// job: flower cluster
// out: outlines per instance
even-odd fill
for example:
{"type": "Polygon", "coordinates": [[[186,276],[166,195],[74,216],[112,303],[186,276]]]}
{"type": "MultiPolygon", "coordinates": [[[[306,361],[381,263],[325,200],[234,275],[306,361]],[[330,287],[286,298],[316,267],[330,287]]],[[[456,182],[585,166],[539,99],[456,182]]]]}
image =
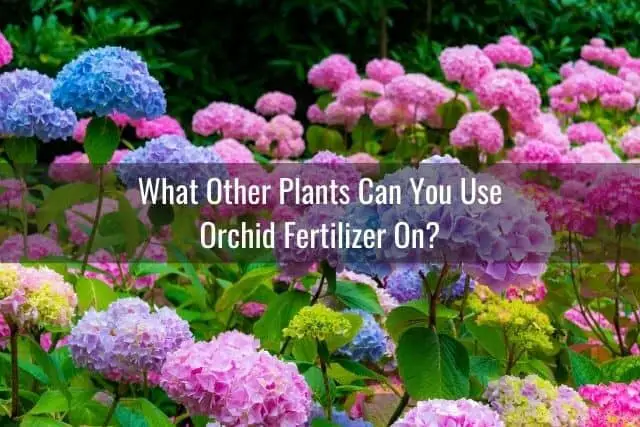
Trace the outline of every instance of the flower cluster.
{"type": "Polygon", "coordinates": [[[500,123],[490,114],[486,112],[474,112],[466,114],[460,119],[450,135],[450,141],[452,145],[458,148],[476,147],[481,151],[490,154],[496,154],[501,150],[504,144],[504,134],[500,123]]]}
{"type": "Polygon", "coordinates": [[[71,321],[77,302],[77,297],[71,285],[65,281],[63,276],[46,267],[24,267],[18,264],[0,264],[0,314],[4,315],[6,320],[23,328],[34,326],[68,326],[71,321]]]}
{"type": "Polygon", "coordinates": [[[395,427],[451,427],[455,426],[474,427],[504,427],[505,425],[500,419],[497,412],[487,406],[469,399],[449,400],[434,399],[418,402],[417,406],[409,411],[399,420],[392,425],[395,427]]]}
{"type": "Polygon", "coordinates": [[[79,113],[93,113],[99,116],[105,116],[115,112],[123,113],[134,119],[145,118],[153,119],[163,115],[166,109],[166,102],[164,93],[157,80],[150,75],[147,66],[137,53],[119,47],[105,47],[86,51],[77,58],[64,66],[57,76],[52,93],[53,102],[62,108],[70,108],[79,113]]]}
{"type": "Polygon", "coordinates": [[[505,376],[489,383],[483,397],[488,400],[490,406],[498,413],[506,425],[511,427],[546,426],[578,427],[583,426],[587,418],[587,406],[580,396],[575,390],[563,385],[557,387],[547,381],[532,374],[523,379],[511,376],[505,376]]]}
{"type": "Polygon", "coordinates": [[[187,322],[183,320],[172,310],[166,307],[151,310],[147,303],[137,298],[124,298],[111,303],[107,310],[98,312],[91,307],[73,328],[68,341],[68,345],[74,362],[79,366],[100,374],[109,379],[135,383],[141,383],[145,378],[152,379],[158,375],[168,355],[182,346],[192,342],[192,336],[187,322]]]}
{"type": "Polygon", "coordinates": [[[640,192],[640,177],[636,176],[630,176],[624,173],[618,174],[611,174],[605,178],[599,183],[593,186],[593,189],[586,195],[586,202],[595,213],[605,218],[611,226],[624,225],[632,225],[636,223],[640,220],[640,200],[637,196],[640,192]]]}
{"type": "Polygon", "coordinates": [[[192,124],[193,131],[200,135],[207,136],[214,134],[219,134],[226,138],[233,138],[241,141],[248,140],[257,140],[262,134],[267,123],[264,118],[242,107],[236,105],[223,102],[213,102],[203,109],[197,111],[193,117],[192,124]]]}
{"type": "Polygon", "coordinates": [[[402,265],[395,269],[385,278],[386,288],[387,292],[400,303],[404,303],[421,298],[423,295],[423,291],[424,287],[423,280],[420,274],[420,269],[415,265],[402,265]]]}
{"type": "Polygon", "coordinates": [[[283,331],[284,335],[298,339],[309,338],[320,341],[324,341],[328,338],[334,336],[346,335],[351,328],[351,324],[345,316],[321,304],[304,307],[295,315],[288,325],[283,331]]]}
{"type": "Polygon", "coordinates": [[[640,127],[634,127],[625,133],[621,139],[619,144],[620,148],[627,156],[631,158],[640,156],[640,127]]]}
{"type": "Polygon", "coordinates": [[[572,124],[567,129],[567,136],[571,142],[582,145],[592,142],[605,142],[605,135],[595,122],[581,122],[572,124]]]}
{"type": "Polygon", "coordinates": [[[276,158],[285,159],[299,156],[304,152],[305,144],[302,136],[304,131],[301,123],[293,119],[287,115],[282,114],[276,116],[269,121],[260,137],[256,141],[256,148],[259,152],[270,155],[276,158]]]}
{"type": "Polygon", "coordinates": [[[338,54],[333,54],[323,60],[319,63],[312,66],[308,73],[308,80],[311,85],[317,88],[326,89],[332,91],[337,91],[344,82],[358,77],[356,67],[346,56],[338,54]]]}
{"type": "Polygon", "coordinates": [[[640,425],[640,413],[638,409],[640,406],[640,381],[636,381],[629,384],[615,383],[595,385],[585,385],[579,389],[580,394],[585,401],[590,404],[589,413],[589,419],[585,425],[588,427],[600,427],[604,426],[617,427],[629,427],[640,425]]]}
{"type": "Polygon", "coordinates": [[[361,310],[352,309],[344,311],[347,313],[356,313],[362,318],[363,323],[360,329],[351,342],[345,345],[338,350],[339,353],[357,361],[364,362],[377,362],[384,356],[387,346],[387,339],[383,330],[372,315],[361,310]]]}
{"type": "MultiPolygon", "coordinates": [[[[50,178],[56,182],[64,183],[81,182],[97,182],[98,178],[97,172],[90,162],[88,154],[78,151],[70,154],[62,155],[56,157],[49,167],[48,174],[50,178]]],[[[113,170],[116,165],[129,153],[129,150],[124,149],[115,151],[110,161],[105,165],[104,170],[108,172],[113,170]]]]}
{"type": "Polygon", "coordinates": [[[0,31],[0,67],[4,66],[8,64],[12,61],[13,57],[13,50],[10,44],[6,39],[0,31]]]}
{"type": "Polygon", "coordinates": [[[136,130],[136,136],[141,139],[150,139],[157,138],[164,135],[175,135],[184,137],[185,133],[180,124],[176,119],[170,116],[164,115],[154,119],[141,119],[133,121],[132,124],[136,130]]]}
{"type": "Polygon", "coordinates": [[[383,84],[389,84],[394,78],[405,74],[404,68],[399,62],[384,58],[382,59],[374,59],[368,62],[365,68],[366,76],[370,79],[375,80],[383,84]]]}
{"type": "Polygon", "coordinates": [[[283,362],[266,352],[258,350],[259,344],[255,338],[235,331],[223,333],[209,342],[201,342],[185,345],[168,356],[162,370],[160,382],[162,387],[172,399],[182,404],[193,414],[200,414],[212,417],[223,425],[248,427],[257,425],[271,427],[286,425],[297,426],[303,425],[308,421],[311,410],[311,391],[293,363],[283,362]]]}
{"type": "Polygon", "coordinates": [[[467,45],[461,48],[455,47],[445,48],[439,57],[440,65],[447,80],[460,83],[464,87],[470,90],[474,89],[484,77],[493,72],[495,68],[492,61],[479,47],[472,45],[467,45]]]}
{"type": "Polygon", "coordinates": [[[52,89],[55,81],[46,76],[34,71],[22,69],[0,74],[0,134],[22,137],[34,137],[45,142],[57,139],[66,139],[72,134],[77,121],[75,114],[68,107],[58,108],[52,101],[52,89]]]}
{"type": "MultiPolygon", "coordinates": [[[[26,259],[31,261],[40,259],[51,256],[63,256],[63,250],[56,241],[46,235],[40,234],[32,234],[27,236],[26,241],[26,259]]],[[[5,239],[0,246],[0,262],[9,262],[18,263],[25,255],[25,240],[22,235],[16,234],[5,239]]]]}
{"type": "Polygon", "coordinates": [[[294,115],[296,108],[296,101],[292,96],[281,92],[276,91],[274,92],[269,92],[264,94],[256,101],[255,110],[260,114],[267,117],[274,116],[282,114],[292,116],[294,115]]]}
{"type": "Polygon", "coordinates": [[[501,298],[494,294],[490,294],[484,301],[476,295],[472,295],[469,300],[469,305],[472,310],[478,313],[476,320],[476,324],[503,328],[506,342],[520,350],[549,352],[553,345],[551,339],[554,329],[547,315],[538,309],[535,305],[529,304],[519,299],[507,300],[501,298]]]}
{"type": "Polygon", "coordinates": [[[493,43],[489,44],[483,48],[484,54],[491,59],[494,64],[504,64],[517,65],[523,67],[530,67],[533,63],[533,55],[530,49],[524,45],[514,36],[504,36],[499,39],[498,43],[493,43]]]}

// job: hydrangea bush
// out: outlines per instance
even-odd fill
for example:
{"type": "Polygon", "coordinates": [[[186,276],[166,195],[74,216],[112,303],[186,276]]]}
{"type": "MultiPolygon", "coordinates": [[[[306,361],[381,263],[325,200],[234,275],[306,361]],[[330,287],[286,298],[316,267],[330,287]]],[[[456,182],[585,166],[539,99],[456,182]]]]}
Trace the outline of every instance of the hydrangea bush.
{"type": "MultiPolygon", "coordinates": [[[[307,80],[318,97],[310,104],[278,90],[269,90],[248,106],[221,100],[194,100],[192,123],[180,123],[141,55],[119,47],[92,48],[62,67],[55,79],[25,69],[0,73],[0,137],[3,141],[0,187],[0,360],[5,374],[0,379],[0,421],[2,425],[305,426],[555,427],[636,426],[640,421],[639,287],[640,135],[636,110],[640,96],[640,59],[597,38],[582,48],[581,57],[560,67],[556,84],[543,94],[528,74],[535,67],[533,49],[509,34],[490,44],[444,47],[438,57],[443,77],[423,74],[387,57],[356,65],[346,54],[333,53],[308,69],[307,80]],[[412,179],[443,185],[462,179],[502,188],[500,204],[464,203],[455,187],[452,203],[325,203],[288,196],[282,204],[272,195],[258,202],[208,204],[206,188],[211,180],[270,185],[278,193],[283,177],[296,177],[296,185],[311,186],[332,182],[353,198],[365,176],[374,185],[363,195],[375,197],[380,183],[410,192],[412,179]],[[392,245],[393,233],[385,235],[377,249],[325,249],[315,235],[310,248],[290,248],[285,242],[290,220],[298,231],[341,221],[380,232],[401,221],[421,229],[435,221],[440,229],[425,246],[402,251],[392,245]],[[265,227],[274,222],[274,250],[219,245],[206,250],[197,230],[204,224],[231,232],[248,224],[265,227]],[[146,180],[185,185],[195,203],[143,202],[151,192],[139,183],[146,180]],[[65,148],[50,164],[37,164],[40,142],[65,148]]],[[[0,33],[0,67],[10,64],[13,50],[0,33]]]]}

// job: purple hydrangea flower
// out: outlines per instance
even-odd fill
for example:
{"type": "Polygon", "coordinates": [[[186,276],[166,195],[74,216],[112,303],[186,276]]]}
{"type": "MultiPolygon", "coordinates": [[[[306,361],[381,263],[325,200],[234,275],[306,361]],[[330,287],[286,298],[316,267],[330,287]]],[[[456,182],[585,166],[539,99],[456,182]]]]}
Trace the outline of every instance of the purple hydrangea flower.
{"type": "Polygon", "coordinates": [[[21,137],[34,137],[46,142],[56,139],[65,139],[72,135],[77,122],[76,117],[72,110],[57,108],[51,100],[51,92],[53,85],[53,80],[46,76],[31,70],[22,69],[0,75],[0,134],[21,137]]]}
{"type": "Polygon", "coordinates": [[[112,303],[106,311],[98,312],[90,308],[70,333],[68,344],[74,362],[79,366],[100,374],[111,380],[131,382],[142,382],[145,372],[152,383],[157,378],[168,354],[185,344],[193,341],[188,323],[180,318],[173,310],[163,308],[152,311],[146,303],[137,298],[125,298],[112,303]]]}
{"type": "Polygon", "coordinates": [[[487,406],[469,399],[450,400],[435,399],[418,402],[417,406],[409,411],[399,420],[392,425],[395,427],[452,427],[456,426],[473,427],[503,427],[505,425],[496,412],[487,406]]]}
{"type": "Polygon", "coordinates": [[[392,271],[392,272],[386,279],[386,291],[400,303],[404,303],[421,298],[423,294],[423,281],[420,275],[420,268],[416,265],[400,265],[392,271]]]}
{"type": "Polygon", "coordinates": [[[355,313],[361,316],[363,321],[361,328],[351,342],[345,345],[338,350],[339,353],[359,362],[378,362],[385,354],[387,347],[387,339],[383,330],[372,315],[362,310],[353,309],[343,311],[346,313],[355,313]]]}
{"type": "Polygon", "coordinates": [[[164,93],[157,80],[150,75],[147,66],[137,53],[118,47],[104,47],[86,51],[77,58],[63,67],[57,75],[52,95],[55,104],[63,108],[71,108],[78,113],[93,113],[99,116],[105,116],[116,112],[123,113],[134,119],[146,118],[153,119],[165,114],[166,104],[164,93]]]}

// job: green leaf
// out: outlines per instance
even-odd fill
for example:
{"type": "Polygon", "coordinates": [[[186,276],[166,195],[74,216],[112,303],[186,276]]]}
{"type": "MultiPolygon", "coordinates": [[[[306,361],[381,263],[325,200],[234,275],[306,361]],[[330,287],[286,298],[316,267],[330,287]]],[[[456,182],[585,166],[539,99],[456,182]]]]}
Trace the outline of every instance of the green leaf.
{"type": "Polygon", "coordinates": [[[158,427],[173,427],[173,423],[169,419],[165,413],[146,399],[142,398],[135,399],[122,399],[119,404],[142,415],[149,426],[158,427]]]}
{"type": "Polygon", "coordinates": [[[69,408],[69,403],[63,394],[56,390],[50,390],[43,393],[35,406],[29,411],[29,414],[37,415],[39,414],[66,412],[69,408]]]}
{"type": "Polygon", "coordinates": [[[78,308],[81,313],[83,313],[91,307],[92,307],[99,311],[104,310],[114,301],[117,299],[117,295],[113,289],[103,282],[99,280],[82,277],[79,277],[76,286],[76,291],[78,298],[78,308]]]}
{"type": "Polygon", "coordinates": [[[488,353],[496,359],[502,362],[506,361],[506,354],[502,334],[499,328],[477,325],[474,319],[469,319],[463,323],[466,328],[477,341],[479,345],[483,347],[488,353]]]}
{"type": "Polygon", "coordinates": [[[29,338],[31,353],[35,361],[44,371],[50,380],[51,384],[57,388],[63,395],[66,399],[68,404],[70,404],[72,397],[65,380],[60,369],[54,362],[49,354],[43,350],[39,343],[32,338],[29,338]]]}
{"type": "MultiPolygon", "coordinates": [[[[19,359],[18,364],[20,370],[27,374],[41,383],[46,385],[49,384],[49,379],[47,375],[40,366],[34,364],[22,359],[19,359]]],[[[5,366],[6,372],[9,372],[11,364],[11,356],[7,353],[0,353],[0,360],[5,366]]]]}
{"type": "Polygon", "coordinates": [[[320,126],[316,125],[312,125],[307,128],[306,134],[307,148],[312,153],[316,153],[320,151],[327,150],[339,153],[345,152],[346,148],[342,135],[338,131],[320,126]]]}
{"type": "Polygon", "coordinates": [[[5,140],[4,147],[8,157],[17,168],[28,167],[33,166],[37,160],[37,140],[30,138],[10,138],[5,140]]]}
{"type": "Polygon", "coordinates": [[[460,100],[455,98],[443,104],[442,104],[437,107],[437,112],[442,118],[442,124],[444,129],[453,129],[456,125],[460,118],[466,113],[467,109],[466,105],[460,100]]]}
{"type": "Polygon", "coordinates": [[[340,301],[350,308],[361,309],[370,313],[382,315],[384,312],[378,301],[378,299],[374,289],[367,285],[348,282],[338,281],[336,284],[336,288],[335,295],[340,301]]]}
{"type": "Polygon", "coordinates": [[[134,254],[136,249],[143,240],[141,231],[144,227],[139,219],[135,209],[131,205],[131,204],[124,194],[118,194],[118,201],[119,209],[118,211],[121,229],[122,233],[125,235],[126,241],[126,248],[127,254],[132,255],[134,254]]]}
{"type": "Polygon", "coordinates": [[[318,355],[318,351],[317,344],[313,339],[307,338],[295,340],[292,347],[292,353],[297,361],[305,361],[313,363],[316,359],[318,355]]]}
{"type": "Polygon", "coordinates": [[[350,331],[346,335],[336,336],[329,337],[326,342],[328,348],[331,353],[352,341],[362,326],[363,321],[362,317],[358,314],[354,313],[346,313],[342,315],[351,323],[350,331]]]}
{"type": "Polygon", "coordinates": [[[173,208],[171,205],[158,204],[154,204],[149,207],[148,213],[148,217],[151,222],[154,226],[159,227],[170,225],[174,220],[175,216],[173,208]]]}
{"type": "Polygon", "coordinates": [[[87,127],[84,145],[84,149],[90,160],[93,165],[106,165],[111,159],[120,142],[120,132],[116,124],[109,117],[102,117],[100,118],[92,118],[87,127]]]}
{"type": "Polygon", "coordinates": [[[298,311],[303,307],[309,305],[311,296],[307,293],[295,291],[288,291],[277,296],[274,300],[270,302],[263,316],[254,325],[253,332],[261,341],[263,347],[269,349],[278,351],[280,342],[282,338],[282,329],[288,326],[289,322],[298,311]]]}
{"type": "Polygon", "coordinates": [[[344,358],[334,358],[331,362],[342,366],[346,370],[359,377],[365,379],[374,379],[380,381],[385,381],[385,377],[368,368],[362,364],[353,360],[344,358]]]}
{"type": "Polygon", "coordinates": [[[37,213],[36,218],[39,230],[42,230],[52,223],[58,220],[63,214],[65,210],[76,204],[92,201],[98,197],[98,188],[95,184],[81,183],[72,183],[57,188],[50,193],[44,201],[37,213]]]}
{"type": "Polygon", "coordinates": [[[568,351],[569,361],[571,369],[571,373],[575,386],[578,387],[589,384],[597,384],[601,382],[602,378],[602,373],[599,367],[590,358],[569,349],[568,351]]]}
{"type": "Polygon", "coordinates": [[[245,274],[237,283],[226,289],[216,304],[216,311],[222,312],[230,308],[237,302],[245,300],[249,297],[261,286],[273,277],[277,271],[275,267],[270,266],[254,269],[245,274]]]}
{"type": "Polygon", "coordinates": [[[69,424],[49,418],[32,416],[33,415],[26,415],[22,420],[19,427],[71,427],[69,424]]]}
{"type": "Polygon", "coordinates": [[[114,416],[120,427],[150,427],[143,415],[121,405],[117,406],[114,416]]]}
{"type": "Polygon", "coordinates": [[[339,425],[329,421],[323,418],[316,418],[311,422],[311,427],[340,427],[339,425]]]}
{"type": "Polygon", "coordinates": [[[400,375],[403,380],[407,391],[414,399],[421,400],[433,398],[456,399],[468,396],[470,391],[469,376],[470,369],[468,353],[463,345],[454,339],[446,335],[438,335],[431,328],[415,327],[408,330],[401,336],[396,353],[400,375]]]}
{"type": "Polygon", "coordinates": [[[389,313],[385,325],[388,332],[394,340],[396,342],[398,342],[401,336],[407,329],[418,326],[422,326],[427,327],[429,321],[426,313],[415,307],[408,306],[404,305],[396,308],[389,313]]]}
{"type": "Polygon", "coordinates": [[[353,129],[351,134],[354,144],[353,150],[357,151],[361,151],[365,148],[366,143],[371,141],[375,138],[376,127],[371,120],[368,115],[363,115],[353,129]]]}
{"type": "Polygon", "coordinates": [[[316,103],[321,110],[325,110],[328,105],[335,100],[335,98],[332,93],[325,93],[318,97],[316,103]]]}
{"type": "Polygon", "coordinates": [[[640,356],[628,356],[626,357],[612,360],[605,363],[600,367],[602,371],[604,380],[612,382],[621,382],[628,383],[640,379],[640,356]]]}
{"type": "Polygon", "coordinates": [[[501,363],[491,356],[470,356],[470,375],[474,377],[486,388],[489,382],[494,379],[500,377],[503,369],[501,363]]]}

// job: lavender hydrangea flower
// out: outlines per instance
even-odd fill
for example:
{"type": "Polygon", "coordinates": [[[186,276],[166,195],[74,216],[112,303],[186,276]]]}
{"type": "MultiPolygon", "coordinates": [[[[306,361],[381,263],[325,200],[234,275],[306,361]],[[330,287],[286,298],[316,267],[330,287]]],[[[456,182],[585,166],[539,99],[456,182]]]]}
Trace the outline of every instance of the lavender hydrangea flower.
{"type": "Polygon", "coordinates": [[[72,110],[57,108],[51,100],[51,92],[54,83],[51,78],[31,70],[22,69],[0,75],[0,134],[21,137],[34,137],[46,142],[56,139],[65,139],[72,135],[77,122],[76,117],[72,110]]]}
{"type": "Polygon", "coordinates": [[[386,291],[399,302],[404,303],[421,298],[423,294],[423,281],[420,275],[420,268],[416,265],[399,265],[386,279],[386,291]]]}
{"type": "Polygon", "coordinates": [[[477,282],[465,273],[461,273],[457,281],[449,285],[442,290],[441,295],[441,299],[446,302],[450,302],[458,299],[463,298],[465,290],[466,282],[467,277],[469,277],[469,292],[472,292],[474,289],[477,282]]]}
{"type": "Polygon", "coordinates": [[[131,152],[122,159],[118,166],[116,171],[120,179],[130,188],[138,188],[138,179],[157,179],[166,178],[172,184],[189,184],[192,179],[199,186],[196,195],[198,201],[204,200],[206,194],[207,182],[211,177],[217,177],[223,180],[228,177],[228,173],[220,157],[208,148],[195,146],[183,137],[176,135],[165,135],[148,141],[144,146],[131,152]]]}
{"type": "Polygon", "coordinates": [[[354,309],[343,311],[346,313],[355,313],[361,316],[363,323],[360,329],[352,341],[339,349],[338,352],[356,361],[365,362],[363,361],[378,362],[384,355],[387,348],[387,339],[382,328],[371,314],[362,310],[354,309]]]}
{"type": "Polygon", "coordinates": [[[89,309],[71,332],[68,343],[72,357],[76,365],[87,368],[112,380],[131,382],[139,382],[143,380],[143,374],[147,373],[151,381],[158,376],[168,354],[185,344],[193,341],[188,323],[181,319],[174,311],[167,308],[156,309],[153,313],[147,304],[138,298],[125,298],[112,303],[106,311],[97,312],[93,309],[89,309]]]}
{"type": "Polygon", "coordinates": [[[57,75],[52,95],[55,104],[63,108],[71,108],[78,113],[93,113],[99,116],[105,116],[115,112],[123,113],[134,119],[146,118],[153,119],[165,114],[166,104],[164,93],[157,80],[150,75],[147,66],[137,53],[118,47],[104,47],[86,51],[77,58],[63,67],[57,75]]]}
{"type": "Polygon", "coordinates": [[[487,406],[469,399],[449,400],[433,399],[430,400],[418,402],[417,406],[406,413],[402,418],[392,425],[395,427],[452,427],[456,426],[473,427],[504,427],[505,425],[500,419],[498,413],[487,406]]]}

